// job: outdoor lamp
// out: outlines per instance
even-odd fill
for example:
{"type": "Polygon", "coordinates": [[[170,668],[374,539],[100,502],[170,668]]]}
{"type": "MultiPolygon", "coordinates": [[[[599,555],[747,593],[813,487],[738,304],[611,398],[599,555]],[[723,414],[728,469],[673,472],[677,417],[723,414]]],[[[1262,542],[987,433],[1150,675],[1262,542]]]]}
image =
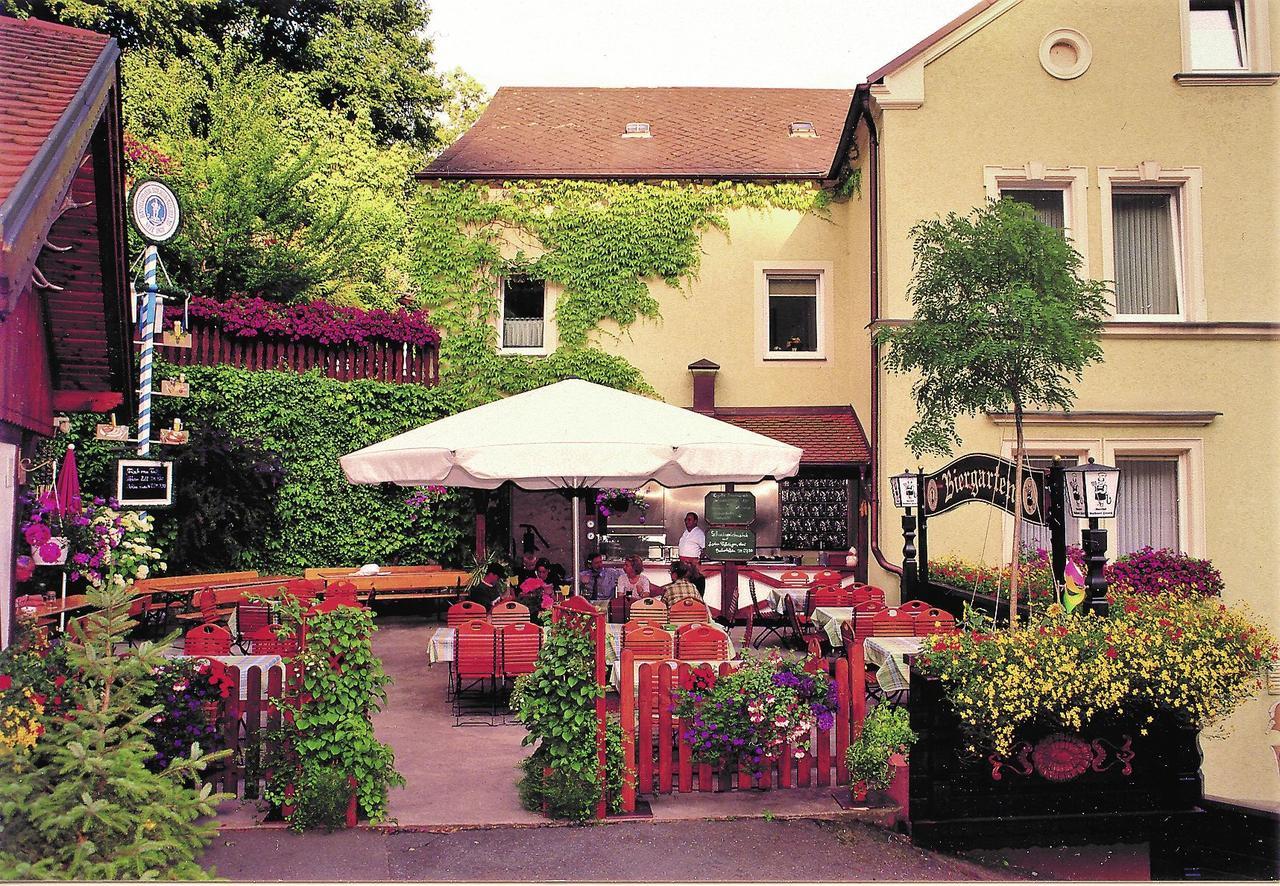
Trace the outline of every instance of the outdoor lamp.
{"type": "Polygon", "coordinates": [[[1089,458],[1087,463],[1064,468],[1064,476],[1069,510],[1073,517],[1093,520],[1115,517],[1120,470],[1116,467],[1094,463],[1094,458],[1089,458]]]}
{"type": "Polygon", "coordinates": [[[902,509],[909,509],[918,506],[918,498],[917,475],[905,469],[902,474],[895,475],[890,478],[892,494],[895,507],[902,509]]]}
{"type": "Polygon", "coordinates": [[[1066,499],[1072,517],[1089,519],[1089,527],[1082,530],[1081,536],[1086,565],[1086,608],[1105,616],[1108,609],[1106,597],[1107,585],[1104,575],[1107,546],[1107,531],[1098,527],[1098,519],[1115,517],[1120,472],[1116,467],[1096,464],[1091,457],[1085,464],[1068,467],[1063,470],[1066,499]]]}

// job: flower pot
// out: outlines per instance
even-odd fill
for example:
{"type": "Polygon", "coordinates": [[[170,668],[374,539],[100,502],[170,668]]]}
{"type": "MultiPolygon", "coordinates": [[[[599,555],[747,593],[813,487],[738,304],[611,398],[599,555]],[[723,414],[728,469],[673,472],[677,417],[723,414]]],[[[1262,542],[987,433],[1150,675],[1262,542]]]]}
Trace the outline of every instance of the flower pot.
{"type": "Polygon", "coordinates": [[[35,564],[39,566],[60,565],[66,564],[70,545],[68,537],[54,536],[43,544],[32,547],[32,557],[35,564]]]}

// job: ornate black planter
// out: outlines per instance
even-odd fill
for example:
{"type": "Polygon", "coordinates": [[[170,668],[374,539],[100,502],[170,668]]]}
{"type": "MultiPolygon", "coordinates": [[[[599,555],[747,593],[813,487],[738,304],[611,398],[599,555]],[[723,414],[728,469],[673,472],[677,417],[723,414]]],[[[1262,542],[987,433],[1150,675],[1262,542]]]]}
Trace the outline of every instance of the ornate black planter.
{"type": "Polygon", "coordinates": [[[911,727],[920,736],[910,756],[910,832],[914,843],[927,847],[958,848],[1084,843],[1152,842],[1152,876],[1181,876],[1195,864],[1181,854],[1180,832],[1197,813],[1203,793],[1197,732],[1163,715],[1150,724],[1121,721],[1097,726],[1073,737],[1052,729],[1024,736],[1008,758],[967,754],[965,738],[939,680],[912,673],[910,699],[911,727]]]}

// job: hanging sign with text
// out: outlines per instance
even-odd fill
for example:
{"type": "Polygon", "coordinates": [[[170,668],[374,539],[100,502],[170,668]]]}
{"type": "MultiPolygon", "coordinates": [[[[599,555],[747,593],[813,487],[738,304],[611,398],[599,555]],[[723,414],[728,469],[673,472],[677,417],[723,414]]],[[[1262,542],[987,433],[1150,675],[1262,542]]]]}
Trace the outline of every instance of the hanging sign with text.
{"type": "Polygon", "coordinates": [[[734,561],[743,561],[753,559],[756,553],[756,536],[754,530],[741,528],[708,527],[706,531],[706,545],[703,551],[703,558],[707,560],[734,561]]]}
{"type": "Polygon", "coordinates": [[[119,459],[117,463],[117,499],[122,507],[166,506],[173,504],[173,462],[141,459],[119,459]]]}
{"type": "Polygon", "coordinates": [[[943,513],[968,502],[978,502],[992,505],[1012,515],[1021,504],[1023,520],[1044,526],[1047,520],[1043,505],[1046,500],[1047,472],[1023,467],[1021,491],[1015,489],[1015,462],[992,455],[979,453],[960,457],[935,473],[924,475],[922,510],[926,518],[943,513]]]}
{"type": "Polygon", "coordinates": [[[704,498],[704,519],[709,524],[746,526],[754,522],[756,514],[756,504],[754,495],[750,492],[709,492],[704,498]]]}

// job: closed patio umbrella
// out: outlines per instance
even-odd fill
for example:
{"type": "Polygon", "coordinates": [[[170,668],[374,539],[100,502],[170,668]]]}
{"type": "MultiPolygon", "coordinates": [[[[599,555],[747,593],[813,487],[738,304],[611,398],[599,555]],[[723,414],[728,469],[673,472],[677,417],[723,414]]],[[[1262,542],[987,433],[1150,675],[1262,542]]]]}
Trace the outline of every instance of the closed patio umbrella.
{"type": "MultiPolygon", "coordinates": [[[[368,484],[391,482],[406,486],[431,485],[492,489],[510,481],[526,490],[585,489],[612,487],[635,488],[651,480],[668,487],[723,483],[752,483],[795,475],[802,450],[695,412],[644,397],[572,378],[444,418],[341,457],[340,463],[349,482],[368,484]]],[[[580,499],[573,496],[575,593],[578,589],[580,499]]]]}

